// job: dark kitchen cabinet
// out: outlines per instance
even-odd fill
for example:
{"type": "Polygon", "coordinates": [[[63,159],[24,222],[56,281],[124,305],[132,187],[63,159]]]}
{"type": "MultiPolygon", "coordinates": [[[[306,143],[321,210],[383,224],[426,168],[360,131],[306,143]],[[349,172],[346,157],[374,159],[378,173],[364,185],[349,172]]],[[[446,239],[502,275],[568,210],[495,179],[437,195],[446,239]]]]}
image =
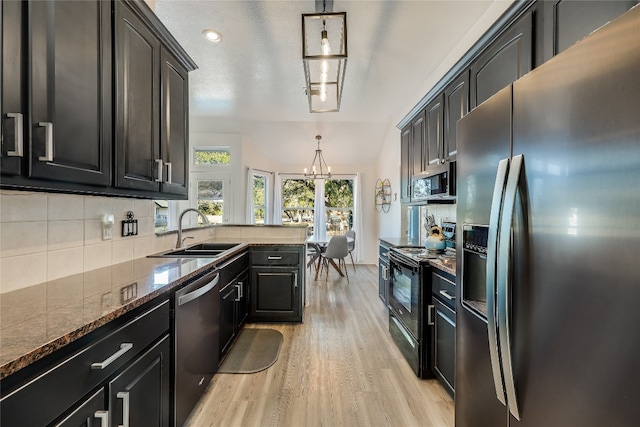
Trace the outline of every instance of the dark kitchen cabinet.
{"type": "Polygon", "coordinates": [[[447,273],[437,269],[433,269],[432,273],[433,311],[432,319],[434,328],[432,349],[433,353],[432,360],[432,370],[439,381],[452,397],[454,396],[456,326],[455,304],[456,292],[455,277],[447,273]]]}
{"type": "Polygon", "coordinates": [[[457,154],[457,121],[469,112],[469,71],[465,70],[462,74],[452,81],[444,90],[444,129],[443,154],[443,161],[455,161],[457,154]]]}
{"type": "Polygon", "coordinates": [[[379,249],[379,258],[378,262],[379,272],[379,297],[383,303],[386,308],[388,305],[389,278],[389,263],[388,252],[390,248],[388,244],[380,240],[379,249]]]}
{"type": "Polygon", "coordinates": [[[533,66],[533,11],[529,10],[487,47],[471,65],[470,70],[470,100],[472,108],[477,106],[499,91],[530,71],[533,66]]]}
{"type": "Polygon", "coordinates": [[[108,384],[111,421],[112,425],[135,426],[149,426],[168,427],[170,423],[169,417],[170,409],[169,385],[170,373],[170,340],[168,334],[165,337],[139,357],[126,369],[108,384]]]}
{"type": "Polygon", "coordinates": [[[79,340],[73,342],[29,366],[0,381],[0,408],[3,426],[70,425],[81,425],[97,419],[105,426],[103,411],[108,411],[108,418],[113,425],[143,425],[168,426],[170,419],[170,342],[169,338],[170,316],[169,300],[159,302],[153,301],[105,325],[79,340]]]}
{"type": "Polygon", "coordinates": [[[611,1],[601,0],[597,1],[589,0],[578,1],[574,0],[562,0],[560,1],[547,1],[543,2],[544,25],[543,60],[546,61],[564,50],[608,22],[616,18],[638,3],[638,1],[611,1]]]}
{"type": "Polygon", "coordinates": [[[411,185],[410,187],[412,170],[412,161],[411,130],[411,126],[409,123],[401,132],[401,155],[400,178],[400,194],[401,202],[409,202],[411,195],[411,185]]]}
{"type": "Polygon", "coordinates": [[[425,167],[423,170],[427,170],[432,165],[441,163],[444,156],[444,137],[443,133],[444,117],[444,95],[440,94],[429,103],[425,108],[426,122],[426,137],[425,139],[426,153],[424,161],[425,167]]]}
{"type": "Polygon", "coordinates": [[[115,3],[116,32],[115,51],[116,85],[116,128],[115,143],[116,157],[115,186],[163,193],[169,198],[186,199],[188,190],[188,70],[163,46],[159,37],[149,25],[126,3],[115,3]]]}
{"type": "Polygon", "coordinates": [[[111,87],[111,3],[106,1],[90,0],[82,2],[68,1],[42,2],[3,2],[2,129],[2,174],[23,175],[37,179],[103,186],[109,186],[111,178],[112,128],[111,87]]]}
{"type": "Polygon", "coordinates": [[[115,130],[116,161],[115,166],[115,186],[150,191],[159,191],[161,182],[164,177],[163,163],[160,152],[160,42],[151,29],[124,3],[116,3],[115,8],[116,31],[115,44],[116,125],[115,130]]]}
{"type": "Polygon", "coordinates": [[[30,2],[27,6],[30,10],[31,70],[30,78],[31,98],[31,116],[29,125],[31,134],[30,167],[29,177],[106,186],[110,184],[112,143],[111,72],[111,4],[107,1],[81,1],[30,2]]]}
{"type": "Polygon", "coordinates": [[[265,246],[265,247],[251,247],[251,286],[250,319],[254,321],[277,322],[302,322],[302,317],[304,289],[303,290],[305,268],[304,267],[304,246],[265,246]]]}
{"type": "Polygon", "coordinates": [[[410,164],[411,168],[410,176],[419,173],[425,169],[425,163],[424,159],[427,157],[428,147],[426,144],[425,135],[426,126],[425,121],[425,112],[423,111],[414,118],[411,123],[411,131],[410,142],[411,162],[410,164]]]}
{"type": "Polygon", "coordinates": [[[27,134],[24,130],[28,120],[26,90],[27,81],[26,46],[26,40],[24,36],[26,23],[26,13],[25,4],[17,1],[1,1],[0,6],[1,21],[0,42],[1,52],[0,71],[2,78],[0,86],[1,115],[0,120],[1,125],[0,170],[3,175],[20,175],[24,164],[23,159],[26,154],[27,134]]]}
{"type": "Polygon", "coordinates": [[[219,354],[221,362],[242,329],[247,318],[248,312],[248,306],[250,298],[249,283],[249,252],[243,252],[243,253],[226,262],[219,267],[221,280],[220,295],[220,339],[219,354]]]}

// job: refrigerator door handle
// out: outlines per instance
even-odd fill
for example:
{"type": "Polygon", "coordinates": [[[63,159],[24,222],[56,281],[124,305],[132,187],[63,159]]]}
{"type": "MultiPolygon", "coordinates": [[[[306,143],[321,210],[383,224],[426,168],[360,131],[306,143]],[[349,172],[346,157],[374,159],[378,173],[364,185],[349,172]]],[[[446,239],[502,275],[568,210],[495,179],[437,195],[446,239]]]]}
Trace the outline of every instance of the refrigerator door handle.
{"type": "Polygon", "coordinates": [[[509,159],[504,159],[499,162],[492,199],[490,215],[488,240],[487,247],[486,290],[488,329],[488,339],[489,343],[490,357],[496,395],[499,401],[506,406],[506,397],[503,384],[502,372],[500,364],[496,308],[496,270],[498,246],[498,237],[500,221],[501,209],[509,165],[509,159]]]}
{"type": "Polygon", "coordinates": [[[510,412],[517,420],[521,420],[519,406],[515,389],[515,385],[511,346],[511,298],[512,284],[510,271],[511,265],[512,229],[516,199],[524,158],[521,154],[512,158],[503,204],[499,238],[499,262],[497,270],[497,301],[498,327],[500,334],[499,346],[508,405],[510,412]]]}

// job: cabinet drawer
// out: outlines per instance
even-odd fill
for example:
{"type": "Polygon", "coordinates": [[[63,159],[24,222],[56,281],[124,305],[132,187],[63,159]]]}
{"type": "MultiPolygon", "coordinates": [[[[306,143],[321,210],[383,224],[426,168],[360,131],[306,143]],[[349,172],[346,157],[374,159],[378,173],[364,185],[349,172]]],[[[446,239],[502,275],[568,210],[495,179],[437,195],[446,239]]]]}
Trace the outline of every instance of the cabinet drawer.
{"type": "MultiPolygon", "coordinates": [[[[104,383],[106,379],[127,363],[169,329],[169,302],[166,301],[135,317],[108,335],[56,363],[48,363],[42,373],[21,387],[8,394],[2,391],[3,397],[0,401],[0,409],[3,426],[20,425],[43,425],[48,424],[72,406],[91,390],[104,383]]],[[[43,359],[44,364],[51,359],[43,359]]],[[[58,357],[53,353],[52,358],[58,357]]]]}
{"type": "Polygon", "coordinates": [[[451,308],[455,307],[456,288],[455,283],[450,280],[439,273],[434,271],[432,275],[432,290],[433,294],[451,308]]]}
{"type": "Polygon", "coordinates": [[[233,280],[245,270],[249,268],[249,255],[248,251],[241,254],[233,256],[230,260],[225,260],[222,264],[217,266],[220,272],[220,284],[219,282],[220,289],[228,284],[233,280]]]}
{"type": "Polygon", "coordinates": [[[252,265],[299,265],[300,260],[298,251],[256,251],[252,253],[252,265]]]}

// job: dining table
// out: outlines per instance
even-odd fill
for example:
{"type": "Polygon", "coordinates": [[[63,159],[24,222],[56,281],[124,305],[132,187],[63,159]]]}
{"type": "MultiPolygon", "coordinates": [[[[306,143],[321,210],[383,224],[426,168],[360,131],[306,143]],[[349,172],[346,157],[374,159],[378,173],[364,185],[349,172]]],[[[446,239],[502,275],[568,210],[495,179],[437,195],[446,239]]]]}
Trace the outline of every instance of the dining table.
{"type": "MultiPolygon", "coordinates": [[[[319,272],[322,259],[322,254],[326,248],[332,236],[329,235],[324,238],[312,235],[308,237],[307,241],[306,241],[308,245],[314,247],[315,251],[308,262],[306,267],[310,267],[311,265],[315,265],[315,280],[317,280],[319,272]]],[[[346,276],[339,265],[335,263],[334,259],[328,258],[328,261],[338,273],[342,277],[346,276]]],[[[347,242],[351,243],[355,240],[352,238],[347,236],[347,242]]]]}

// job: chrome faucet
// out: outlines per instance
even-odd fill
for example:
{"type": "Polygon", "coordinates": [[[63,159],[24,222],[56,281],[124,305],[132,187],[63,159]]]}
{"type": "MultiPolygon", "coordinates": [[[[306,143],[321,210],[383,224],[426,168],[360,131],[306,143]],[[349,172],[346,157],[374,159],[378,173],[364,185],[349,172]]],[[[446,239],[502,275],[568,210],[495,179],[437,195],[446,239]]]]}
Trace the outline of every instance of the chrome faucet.
{"type": "Polygon", "coordinates": [[[180,214],[178,222],[178,233],[176,245],[176,250],[182,247],[185,240],[191,237],[182,238],[182,224],[183,216],[188,212],[192,211],[197,213],[202,219],[205,224],[211,224],[207,218],[200,210],[193,208],[188,208],[183,211],[180,214]]]}

